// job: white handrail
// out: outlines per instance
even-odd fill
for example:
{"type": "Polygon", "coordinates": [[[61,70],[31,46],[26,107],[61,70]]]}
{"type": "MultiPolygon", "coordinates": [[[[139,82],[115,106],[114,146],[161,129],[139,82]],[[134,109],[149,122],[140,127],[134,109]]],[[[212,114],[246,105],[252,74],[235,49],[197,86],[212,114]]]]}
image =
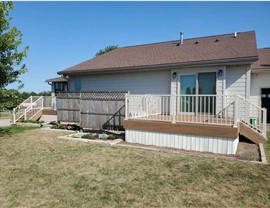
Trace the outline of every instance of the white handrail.
{"type": "Polygon", "coordinates": [[[248,125],[256,130],[262,134],[266,137],[266,131],[267,133],[266,125],[267,121],[266,120],[267,115],[267,111],[266,109],[254,104],[245,98],[239,95],[235,96],[238,98],[240,103],[239,106],[239,119],[246,123],[248,125]],[[251,119],[253,123],[250,122],[251,119]]]}
{"type": "Polygon", "coordinates": [[[25,100],[21,103],[15,108],[13,108],[13,124],[14,124],[20,119],[21,119],[23,116],[25,120],[27,120],[27,116],[29,111],[42,99],[42,109],[43,107],[43,96],[31,96],[25,100]],[[21,109],[21,112],[19,112],[19,115],[15,115],[20,111],[21,109]],[[34,99],[34,103],[33,101],[34,99]],[[26,105],[27,104],[29,105],[26,105]]]}
{"type": "Polygon", "coordinates": [[[43,96],[39,97],[35,102],[33,102],[30,108],[27,112],[27,113],[30,112],[30,109],[37,109],[39,110],[32,115],[30,116],[29,117],[28,119],[31,119],[42,110],[44,105],[43,102],[43,96]]]}

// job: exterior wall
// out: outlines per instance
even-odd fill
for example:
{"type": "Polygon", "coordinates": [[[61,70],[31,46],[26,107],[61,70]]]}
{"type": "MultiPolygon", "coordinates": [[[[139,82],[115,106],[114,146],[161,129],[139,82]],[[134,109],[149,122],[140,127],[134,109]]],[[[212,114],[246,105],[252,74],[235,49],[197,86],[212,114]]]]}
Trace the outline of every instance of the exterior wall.
{"type": "Polygon", "coordinates": [[[249,76],[250,78],[250,72],[249,65],[242,65],[238,66],[227,66],[226,69],[226,94],[229,95],[233,95],[237,94],[246,98],[249,99],[250,83],[249,76]]]}
{"type": "Polygon", "coordinates": [[[236,154],[237,147],[239,142],[238,138],[233,139],[219,138],[211,137],[197,136],[178,134],[147,131],[135,130],[126,129],[126,142],[143,144],[146,145],[152,145],[180,149],[197,151],[204,152],[209,152],[221,154],[236,154]]]}
{"type": "Polygon", "coordinates": [[[170,94],[170,70],[163,70],[161,71],[147,71],[143,72],[117,73],[106,74],[94,75],[86,75],[78,77],[79,76],[70,76],[69,87],[70,92],[75,90],[74,79],[81,79],[81,90],[84,91],[129,91],[133,94],[170,94]]]}
{"type": "Polygon", "coordinates": [[[251,88],[250,97],[250,101],[255,104],[261,106],[261,89],[264,88],[270,88],[270,73],[252,73],[251,76],[251,88]]]}
{"type": "Polygon", "coordinates": [[[148,71],[143,72],[113,73],[92,75],[74,76],[70,76],[69,81],[69,91],[75,91],[75,80],[77,79],[81,80],[81,91],[129,91],[133,94],[179,94],[179,74],[189,74],[203,72],[214,72],[218,73],[219,70],[223,70],[223,76],[218,76],[217,74],[216,87],[217,95],[224,95],[222,94],[233,95],[238,94],[249,99],[250,77],[250,65],[240,65],[238,66],[223,66],[209,67],[187,68],[172,70],[148,71]],[[173,71],[177,73],[176,78],[172,78],[173,71]]]}

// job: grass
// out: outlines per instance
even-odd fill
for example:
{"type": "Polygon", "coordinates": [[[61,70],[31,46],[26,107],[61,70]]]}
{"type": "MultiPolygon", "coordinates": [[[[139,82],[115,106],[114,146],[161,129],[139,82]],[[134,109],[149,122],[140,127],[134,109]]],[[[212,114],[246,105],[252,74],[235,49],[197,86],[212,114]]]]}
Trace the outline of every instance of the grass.
{"type": "Polygon", "coordinates": [[[0,127],[0,137],[6,135],[6,134],[11,135],[9,134],[19,133],[24,131],[31,130],[39,128],[39,127],[23,126],[8,126],[6,127],[0,127]]]}
{"type": "Polygon", "coordinates": [[[267,131],[268,143],[264,145],[264,150],[265,148],[266,157],[269,164],[270,162],[270,127],[268,127],[267,131]]]}
{"type": "MultiPolygon", "coordinates": [[[[66,133],[38,129],[0,137],[0,201],[1,207],[138,207],[270,207],[270,166],[248,162],[195,156],[185,156],[177,154],[116,146],[112,146],[60,140],[55,138],[66,133]]],[[[266,150],[269,157],[270,151],[266,150]]]]}

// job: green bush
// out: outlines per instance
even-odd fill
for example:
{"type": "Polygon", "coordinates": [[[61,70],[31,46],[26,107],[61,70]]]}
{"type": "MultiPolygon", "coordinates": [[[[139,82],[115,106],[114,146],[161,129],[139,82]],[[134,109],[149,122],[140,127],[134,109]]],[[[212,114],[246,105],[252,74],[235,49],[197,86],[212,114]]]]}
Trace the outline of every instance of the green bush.
{"type": "Polygon", "coordinates": [[[114,135],[112,134],[108,135],[108,138],[106,139],[110,140],[114,140],[118,138],[114,135]]]}

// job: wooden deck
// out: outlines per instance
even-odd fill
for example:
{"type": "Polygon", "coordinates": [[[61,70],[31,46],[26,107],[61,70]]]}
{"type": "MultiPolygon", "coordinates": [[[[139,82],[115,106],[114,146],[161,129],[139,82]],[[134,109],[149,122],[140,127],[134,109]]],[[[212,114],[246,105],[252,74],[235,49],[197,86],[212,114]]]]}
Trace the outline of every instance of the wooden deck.
{"type": "Polygon", "coordinates": [[[238,127],[234,127],[226,125],[217,125],[189,123],[175,123],[158,121],[142,120],[137,120],[134,119],[130,120],[125,120],[124,123],[124,127],[125,129],[129,129],[145,131],[149,131],[166,133],[170,133],[181,134],[198,136],[215,137],[234,139],[239,137],[238,136],[239,131],[238,127]]]}
{"type": "MultiPolygon", "coordinates": [[[[195,120],[195,116],[189,115],[181,118],[182,122],[171,123],[172,116],[157,115],[134,119],[124,120],[124,128],[127,129],[146,131],[166,133],[179,134],[198,136],[212,137],[219,138],[225,138],[234,139],[239,137],[239,134],[245,137],[256,144],[263,143],[263,144],[267,143],[267,138],[250,126],[242,122],[238,122],[237,126],[233,126],[233,121],[229,122],[229,119],[223,118],[214,118],[211,120],[202,116],[199,118],[197,118],[197,121],[204,121],[204,123],[191,123],[195,120]],[[185,117],[186,122],[182,121],[185,117]],[[211,123],[207,122],[210,121],[211,123]]],[[[176,120],[180,118],[176,118],[176,120]]]]}

